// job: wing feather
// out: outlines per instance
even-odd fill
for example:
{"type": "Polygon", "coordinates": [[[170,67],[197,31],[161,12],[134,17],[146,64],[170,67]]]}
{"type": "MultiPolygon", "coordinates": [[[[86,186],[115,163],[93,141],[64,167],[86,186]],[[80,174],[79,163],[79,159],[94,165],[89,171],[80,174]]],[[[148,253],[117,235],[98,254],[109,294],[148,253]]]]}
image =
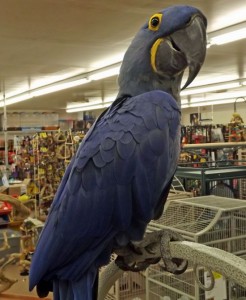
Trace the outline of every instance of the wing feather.
{"type": "Polygon", "coordinates": [[[96,167],[101,168],[103,168],[106,164],[106,162],[103,158],[100,151],[98,151],[93,157],[93,159],[92,157],[94,163],[96,167]]]}
{"type": "Polygon", "coordinates": [[[131,139],[132,140],[127,143],[120,141],[122,140],[117,141],[117,150],[119,155],[123,160],[127,160],[128,159],[133,155],[135,150],[136,144],[135,140],[131,139]]]}
{"type": "MultiPolygon", "coordinates": [[[[136,159],[134,149],[134,144],[133,147],[126,151],[128,154],[132,154],[133,155],[128,155],[127,159],[121,157],[120,153],[117,152],[119,151],[116,151],[113,163],[114,163],[114,173],[117,185],[127,185],[131,182],[133,177],[135,174],[136,163],[136,159]],[[133,151],[129,151],[132,150],[133,148],[133,151]]],[[[124,145],[126,144],[121,144],[124,145]]]]}
{"type": "Polygon", "coordinates": [[[102,158],[105,163],[105,164],[111,162],[114,158],[114,156],[115,148],[111,148],[113,149],[106,150],[100,149],[100,153],[102,158]]]}
{"type": "Polygon", "coordinates": [[[166,139],[165,141],[166,133],[157,128],[151,131],[151,132],[148,136],[148,140],[151,150],[152,152],[153,150],[154,155],[159,156],[160,156],[165,152],[166,152],[168,147],[166,147],[167,143],[166,139]]]}
{"type": "Polygon", "coordinates": [[[171,115],[172,111],[169,107],[165,107],[165,109],[159,105],[156,105],[155,110],[157,123],[159,128],[162,130],[166,128],[169,124],[167,124],[167,120],[169,120],[171,115]]]}
{"type": "Polygon", "coordinates": [[[71,280],[78,280],[88,268],[97,267],[108,260],[114,243],[127,243],[130,239],[137,240],[141,239],[148,222],[159,213],[165,201],[162,196],[166,197],[171,179],[174,173],[179,152],[180,111],[174,99],[166,93],[159,91],[153,91],[118,102],[105,112],[92,127],[80,146],[76,154],[68,168],[53,202],[48,219],[40,237],[32,262],[31,277],[31,286],[35,285],[42,279],[59,278],[71,280]]]}
{"type": "Polygon", "coordinates": [[[102,140],[100,147],[102,151],[106,151],[110,150],[114,147],[115,143],[115,140],[114,140],[110,138],[104,138],[106,139],[102,140]]]}

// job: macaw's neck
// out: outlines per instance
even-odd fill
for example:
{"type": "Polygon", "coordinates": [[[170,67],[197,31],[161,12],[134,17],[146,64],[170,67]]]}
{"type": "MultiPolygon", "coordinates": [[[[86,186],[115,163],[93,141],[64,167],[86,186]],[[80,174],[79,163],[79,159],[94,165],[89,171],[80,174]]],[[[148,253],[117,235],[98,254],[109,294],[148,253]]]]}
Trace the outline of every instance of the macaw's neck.
{"type": "Polygon", "coordinates": [[[143,93],[155,90],[161,90],[166,92],[172,95],[179,105],[181,104],[180,96],[181,82],[183,73],[177,76],[171,78],[167,76],[163,75],[155,74],[151,70],[151,74],[148,72],[144,72],[143,70],[139,70],[139,72],[133,72],[130,69],[126,70],[122,67],[119,78],[119,92],[117,98],[126,95],[136,96],[143,93]]]}
{"type": "Polygon", "coordinates": [[[126,55],[124,59],[121,67],[120,74],[118,80],[119,88],[119,92],[117,97],[121,97],[125,95],[137,96],[138,95],[150,91],[157,90],[161,90],[166,92],[172,95],[180,105],[180,87],[183,74],[183,70],[178,74],[173,75],[162,73],[158,73],[154,71],[151,65],[150,60],[146,65],[146,61],[143,61],[141,55],[135,56],[134,63],[131,62],[133,58],[126,55]]]}

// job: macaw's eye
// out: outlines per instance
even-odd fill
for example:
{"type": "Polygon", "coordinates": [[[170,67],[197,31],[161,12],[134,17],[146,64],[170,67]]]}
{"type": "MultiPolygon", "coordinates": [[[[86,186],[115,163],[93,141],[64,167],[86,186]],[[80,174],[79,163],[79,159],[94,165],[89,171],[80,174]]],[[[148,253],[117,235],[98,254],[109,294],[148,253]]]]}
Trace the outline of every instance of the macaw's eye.
{"type": "Polygon", "coordinates": [[[148,28],[153,31],[157,31],[159,28],[161,22],[162,16],[162,14],[158,13],[154,15],[149,19],[149,21],[148,28]]]}
{"type": "Polygon", "coordinates": [[[151,20],[151,26],[153,27],[157,27],[160,21],[158,17],[153,17],[151,20]]]}

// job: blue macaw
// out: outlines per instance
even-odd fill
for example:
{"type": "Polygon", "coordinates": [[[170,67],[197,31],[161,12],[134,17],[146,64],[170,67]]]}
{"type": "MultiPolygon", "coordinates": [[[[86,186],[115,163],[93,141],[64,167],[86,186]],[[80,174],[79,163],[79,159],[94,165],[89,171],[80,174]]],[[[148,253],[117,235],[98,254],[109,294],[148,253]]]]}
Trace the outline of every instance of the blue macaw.
{"type": "Polygon", "coordinates": [[[98,269],[103,265],[107,264],[113,249],[143,239],[147,223],[161,216],[178,160],[180,148],[180,95],[182,77],[185,69],[189,66],[189,75],[184,87],[188,86],[196,76],[204,62],[206,50],[206,18],[198,9],[188,6],[173,6],[154,14],[136,35],[125,54],[118,79],[119,91],[117,98],[109,108],[100,115],[85,137],[67,169],[55,197],[40,237],[32,260],[30,272],[30,290],[37,286],[38,296],[45,297],[53,285],[54,300],[87,300],[96,299],[98,269]]]}

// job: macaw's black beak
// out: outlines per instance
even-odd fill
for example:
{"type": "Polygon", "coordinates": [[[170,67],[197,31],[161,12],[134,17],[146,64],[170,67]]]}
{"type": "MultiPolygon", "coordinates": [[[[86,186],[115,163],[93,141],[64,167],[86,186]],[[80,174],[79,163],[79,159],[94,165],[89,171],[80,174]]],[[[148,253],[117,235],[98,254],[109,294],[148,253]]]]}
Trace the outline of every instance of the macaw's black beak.
{"type": "Polygon", "coordinates": [[[184,56],[186,61],[186,64],[189,68],[189,75],[187,80],[185,84],[181,89],[185,89],[194,79],[198,73],[205,59],[206,53],[206,27],[207,23],[205,18],[203,15],[197,14],[192,17],[189,23],[186,27],[177,31],[170,35],[170,39],[174,47],[178,49],[184,56]]]}

